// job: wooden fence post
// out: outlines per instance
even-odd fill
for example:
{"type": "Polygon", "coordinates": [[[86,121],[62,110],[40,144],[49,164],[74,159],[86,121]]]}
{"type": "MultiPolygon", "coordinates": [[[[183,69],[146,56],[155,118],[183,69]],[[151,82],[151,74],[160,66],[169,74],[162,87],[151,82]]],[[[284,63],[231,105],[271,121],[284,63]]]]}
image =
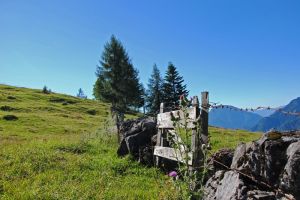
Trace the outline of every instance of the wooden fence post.
{"type": "MultiPolygon", "coordinates": [[[[160,128],[158,128],[157,139],[156,147],[157,146],[163,146],[164,144],[164,140],[163,136],[164,130],[160,128]]],[[[162,103],[160,105],[160,113],[164,113],[165,109],[165,105],[166,104],[162,103]]],[[[156,166],[160,166],[161,158],[158,156],[156,156],[156,166]]]]}
{"type": "MultiPolygon", "coordinates": [[[[197,127],[196,127],[192,129],[191,147],[192,155],[192,166],[190,167],[190,171],[191,173],[195,170],[200,167],[201,161],[201,155],[200,138],[200,134],[197,130],[197,127]]],[[[200,113],[199,108],[199,101],[197,96],[194,96],[192,100],[192,106],[194,107],[196,114],[195,119],[197,119],[198,118],[200,113]]]]}
{"type": "Polygon", "coordinates": [[[201,111],[200,115],[201,123],[200,127],[201,133],[201,139],[204,144],[208,144],[208,121],[209,103],[209,93],[207,92],[202,92],[201,95],[201,111]]]}

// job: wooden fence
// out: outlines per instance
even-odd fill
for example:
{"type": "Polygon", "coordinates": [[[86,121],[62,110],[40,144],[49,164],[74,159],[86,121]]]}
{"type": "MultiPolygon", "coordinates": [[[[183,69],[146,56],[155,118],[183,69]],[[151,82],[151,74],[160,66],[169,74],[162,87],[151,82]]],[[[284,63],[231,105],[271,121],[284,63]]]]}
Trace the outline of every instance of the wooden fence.
{"type": "Polygon", "coordinates": [[[201,146],[204,144],[208,145],[208,117],[209,107],[208,92],[201,92],[201,105],[199,108],[199,101],[197,96],[193,97],[192,101],[192,105],[186,111],[180,110],[173,111],[169,112],[165,112],[165,108],[164,103],[161,103],[160,112],[157,116],[157,124],[158,130],[157,139],[157,143],[154,149],[154,154],[156,157],[156,165],[159,166],[162,158],[169,159],[174,161],[183,162],[188,158],[188,163],[191,170],[195,170],[201,167],[204,158],[201,146]],[[182,126],[185,124],[187,128],[192,130],[191,135],[191,151],[186,154],[184,150],[186,147],[179,135],[176,131],[176,127],[173,125],[178,125],[182,126]],[[181,144],[176,148],[171,148],[168,144],[171,137],[177,144],[181,144]],[[184,115],[188,112],[188,119],[186,119],[184,115]],[[180,120],[174,124],[174,118],[180,120]],[[183,120],[187,120],[184,123],[183,120]]]}

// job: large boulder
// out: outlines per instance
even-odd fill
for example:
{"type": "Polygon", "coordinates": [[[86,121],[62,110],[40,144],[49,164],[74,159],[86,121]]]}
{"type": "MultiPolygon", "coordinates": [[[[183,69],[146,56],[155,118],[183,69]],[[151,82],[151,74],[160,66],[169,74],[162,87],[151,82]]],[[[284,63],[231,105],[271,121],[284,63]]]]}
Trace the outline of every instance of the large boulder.
{"type": "Polygon", "coordinates": [[[230,200],[237,199],[265,199],[269,200],[276,199],[300,199],[300,134],[292,134],[282,133],[282,135],[278,137],[273,137],[263,136],[260,140],[245,144],[243,143],[238,146],[235,151],[230,166],[228,163],[229,157],[230,159],[229,153],[224,153],[224,150],[212,156],[211,160],[217,160],[216,163],[223,163],[220,165],[212,165],[210,160],[210,165],[214,170],[214,174],[210,175],[205,187],[206,193],[206,199],[210,199],[221,200],[226,199],[230,200]],[[224,158],[220,158],[223,154],[224,158]]]}
{"type": "Polygon", "coordinates": [[[126,121],[120,124],[120,128],[119,132],[121,140],[117,153],[120,156],[124,156],[128,154],[130,154],[135,158],[140,160],[144,162],[147,162],[147,158],[148,160],[151,156],[151,160],[153,156],[152,149],[153,144],[152,139],[153,137],[156,133],[156,122],[151,118],[141,118],[139,119],[126,121]]]}
{"type": "Polygon", "coordinates": [[[260,180],[263,180],[269,184],[273,185],[278,186],[279,182],[280,182],[279,177],[285,165],[287,160],[286,151],[288,147],[291,143],[291,141],[286,141],[281,139],[275,140],[268,140],[262,141],[265,139],[261,139],[252,143],[244,144],[240,144],[237,148],[234,155],[233,161],[231,165],[231,168],[239,170],[247,174],[250,174],[256,177],[260,180]]]}

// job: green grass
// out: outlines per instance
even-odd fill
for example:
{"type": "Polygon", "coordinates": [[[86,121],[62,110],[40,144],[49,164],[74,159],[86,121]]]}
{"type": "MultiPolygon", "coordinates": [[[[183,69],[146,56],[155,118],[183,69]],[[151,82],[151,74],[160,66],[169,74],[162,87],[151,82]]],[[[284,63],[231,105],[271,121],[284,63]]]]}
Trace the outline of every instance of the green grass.
{"type": "MultiPolygon", "coordinates": [[[[123,158],[117,158],[116,151],[118,146],[109,111],[109,105],[91,100],[79,99],[71,96],[59,94],[44,94],[39,90],[20,88],[0,84],[0,199],[135,199],[176,199],[177,195],[170,179],[156,168],[147,168],[133,161],[129,157],[123,158]],[[16,120],[8,121],[2,118],[8,115],[17,116],[16,120]]],[[[249,141],[257,138],[260,134],[253,134],[243,131],[236,131],[214,128],[210,128],[212,146],[214,151],[223,147],[233,147],[240,141],[249,141]]],[[[135,114],[129,114],[126,118],[134,118],[135,114]]]]}
{"type": "Polygon", "coordinates": [[[235,130],[220,128],[213,127],[209,127],[210,143],[212,148],[212,152],[216,152],[218,150],[222,148],[229,148],[233,149],[237,147],[238,144],[242,142],[247,143],[245,142],[253,141],[258,139],[263,135],[260,133],[254,132],[250,132],[243,130],[235,130]]]}
{"type": "Polygon", "coordinates": [[[109,105],[91,100],[83,100],[70,96],[58,94],[43,94],[41,90],[37,90],[0,85],[0,199],[175,199],[174,190],[168,177],[155,168],[147,168],[127,158],[118,158],[116,154],[117,144],[116,137],[111,128],[112,122],[109,115],[109,105]],[[2,118],[7,115],[15,115],[19,120],[7,121],[2,118]]]}

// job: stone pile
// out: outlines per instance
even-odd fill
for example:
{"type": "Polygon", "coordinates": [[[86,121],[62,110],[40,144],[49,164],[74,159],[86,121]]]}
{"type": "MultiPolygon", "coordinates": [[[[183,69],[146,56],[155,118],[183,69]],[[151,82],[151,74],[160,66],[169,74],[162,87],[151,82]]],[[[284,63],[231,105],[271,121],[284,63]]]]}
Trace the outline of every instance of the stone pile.
{"type": "Polygon", "coordinates": [[[209,162],[210,170],[205,187],[206,195],[205,199],[209,200],[213,200],[254,199],[266,200],[285,199],[300,199],[300,134],[295,132],[291,133],[277,133],[272,132],[267,134],[259,140],[247,144],[241,143],[236,149],[233,154],[228,150],[219,152],[211,158],[209,162]]]}

